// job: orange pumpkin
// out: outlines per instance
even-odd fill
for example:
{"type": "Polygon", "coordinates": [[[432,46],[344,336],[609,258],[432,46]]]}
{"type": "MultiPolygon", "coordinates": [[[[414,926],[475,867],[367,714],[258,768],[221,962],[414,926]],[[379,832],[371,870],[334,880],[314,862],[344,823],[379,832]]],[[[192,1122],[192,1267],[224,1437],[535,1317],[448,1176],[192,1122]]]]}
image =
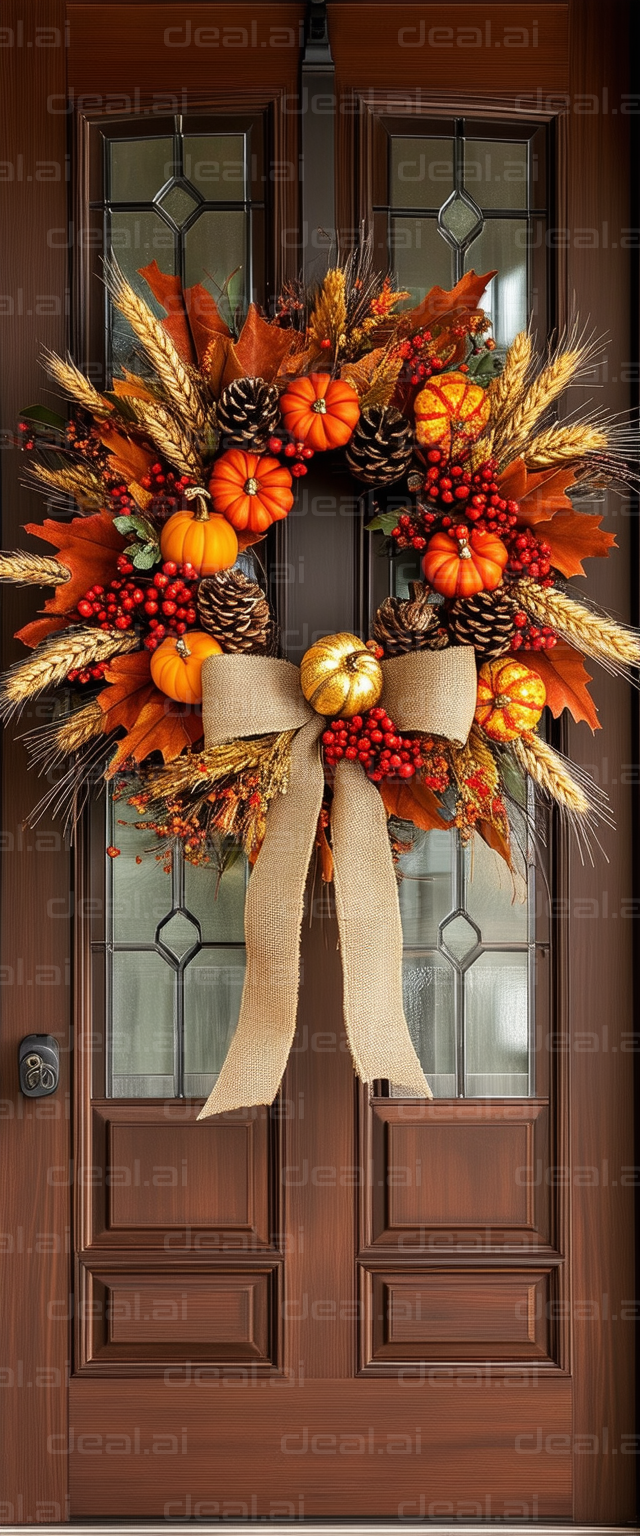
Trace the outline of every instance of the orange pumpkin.
{"type": "Polygon", "coordinates": [[[153,681],[158,689],[174,701],[193,705],[202,702],[202,686],[201,675],[203,662],[209,655],[222,654],[222,649],[218,641],[211,635],[202,631],[193,630],[180,637],[167,637],[151,655],[150,668],[153,681]]]}
{"type": "Polygon", "coordinates": [[[479,672],[475,719],[490,739],[502,742],[512,740],[534,729],[541,716],[546,700],[546,690],[540,676],[519,662],[506,656],[495,661],[483,664],[479,672]]]}
{"type": "Polygon", "coordinates": [[[417,441],[421,446],[430,447],[438,446],[448,455],[453,451],[459,451],[465,443],[475,441],[487,425],[490,414],[490,400],[486,390],[470,381],[463,373],[453,371],[427,383],[416,397],[414,405],[417,441]]]}
{"type": "Polygon", "coordinates": [[[209,485],[212,502],[216,512],[223,514],[235,529],[263,533],[275,521],[285,518],[293,505],[292,478],[288,470],[273,457],[232,448],[221,455],[215,464],[209,485]]]}
{"type": "Polygon", "coordinates": [[[319,451],[341,447],[348,442],[360,416],[360,409],[357,392],[344,380],[332,380],[329,374],[312,374],[293,380],[281,398],[280,407],[286,429],[296,441],[303,441],[314,450],[319,451]]]}
{"type": "Polygon", "coordinates": [[[450,534],[443,531],[435,534],[430,540],[423,559],[423,569],[426,580],[436,591],[447,597],[467,597],[483,590],[492,591],[499,585],[509,557],[505,544],[494,534],[474,527],[471,531],[466,525],[458,525],[450,534]]]}
{"type": "Polygon", "coordinates": [[[213,575],[234,565],[238,552],[238,541],[234,529],[222,516],[210,516],[202,498],[195,502],[195,509],[181,510],[172,515],[163,526],[160,539],[161,550],[164,560],[173,561],[178,565],[190,563],[201,576],[213,575]]]}

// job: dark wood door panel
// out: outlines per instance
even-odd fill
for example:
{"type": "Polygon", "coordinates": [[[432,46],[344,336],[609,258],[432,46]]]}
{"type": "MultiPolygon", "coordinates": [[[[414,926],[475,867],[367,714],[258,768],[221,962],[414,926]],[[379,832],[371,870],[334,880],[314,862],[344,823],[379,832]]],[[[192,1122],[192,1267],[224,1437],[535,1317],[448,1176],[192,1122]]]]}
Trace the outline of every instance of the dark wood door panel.
{"type": "Polygon", "coordinates": [[[226,1384],[175,1372],[169,1383],[73,1380],[71,1384],[70,1428],[71,1518],[137,1519],[237,1518],[274,1516],[408,1519],[459,1513],[458,1518],[569,1519],[571,1515],[571,1387],[567,1378],[541,1379],[538,1373],[524,1371],[519,1381],[492,1380],[480,1370],[470,1381],[441,1365],[420,1380],[301,1381],[295,1373],[286,1381],[261,1381],[249,1372],[226,1384]]]}
{"type": "Polygon", "coordinates": [[[223,1366],[246,1365],[277,1367],[280,1301],[280,1266],[272,1265],[261,1269],[197,1271],[186,1269],[154,1274],[126,1270],[94,1272],[82,1265],[79,1289],[79,1368],[94,1374],[160,1373],[187,1358],[197,1367],[204,1363],[223,1366]]]}
{"type": "Polygon", "coordinates": [[[535,1360],[552,1364],[555,1271],[439,1271],[432,1274],[422,1269],[412,1272],[375,1272],[366,1276],[364,1315],[364,1366],[387,1362],[394,1371],[399,1363],[411,1361],[421,1366],[439,1360],[455,1361],[514,1362],[535,1360]]]}
{"type": "Polygon", "coordinates": [[[250,1252],[270,1245],[271,1216],[278,1179],[274,1165],[277,1140],[271,1133],[271,1120],[266,1110],[230,1115],[198,1124],[199,1104],[106,1101],[93,1105],[90,1162],[80,1181],[84,1226],[89,1234],[87,1246],[162,1248],[167,1254],[233,1248],[250,1252]],[[217,1242],[207,1241],[206,1234],[217,1234],[217,1242]]]}
{"type": "Polygon", "coordinates": [[[548,1109],[546,1102],[530,1100],[483,1102],[464,1101],[406,1102],[382,1100],[371,1107],[369,1124],[371,1173],[368,1181],[363,1244],[399,1245],[404,1253],[413,1246],[429,1246],[431,1233],[441,1251],[449,1239],[454,1247],[465,1241],[488,1248],[545,1246],[549,1242],[547,1157],[548,1109]]]}

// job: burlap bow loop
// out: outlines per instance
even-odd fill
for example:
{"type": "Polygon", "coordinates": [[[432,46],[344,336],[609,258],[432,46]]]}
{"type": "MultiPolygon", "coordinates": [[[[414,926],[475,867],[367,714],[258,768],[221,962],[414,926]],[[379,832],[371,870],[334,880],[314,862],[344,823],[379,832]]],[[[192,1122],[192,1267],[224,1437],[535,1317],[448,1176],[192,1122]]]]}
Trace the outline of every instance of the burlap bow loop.
{"type": "MultiPolygon", "coordinates": [[[[294,1038],[298,1000],[300,935],[306,882],[325,785],[319,740],[326,721],[312,710],[302,694],[298,668],[283,660],[234,654],[208,658],[203,665],[203,725],[207,747],[234,739],[294,729],[288,792],[274,797],[269,810],[264,841],[249,882],[245,910],[247,965],[238,1025],[220,1076],[199,1118],[247,1106],[271,1103],[277,1094],[294,1038]]],[[[364,1083],[383,1077],[419,1096],[432,1097],[409,1033],[402,1002],[402,933],[397,888],[382,799],[359,763],[342,761],[336,767],[331,819],[336,903],[343,971],[345,1028],[356,1071],[364,1083]],[[371,920],[372,895],[376,906],[375,924],[371,920]]],[[[462,746],[468,737],[476,704],[475,652],[470,647],[451,647],[442,651],[411,653],[384,663],[383,704],[398,728],[442,736],[462,746]]]]}

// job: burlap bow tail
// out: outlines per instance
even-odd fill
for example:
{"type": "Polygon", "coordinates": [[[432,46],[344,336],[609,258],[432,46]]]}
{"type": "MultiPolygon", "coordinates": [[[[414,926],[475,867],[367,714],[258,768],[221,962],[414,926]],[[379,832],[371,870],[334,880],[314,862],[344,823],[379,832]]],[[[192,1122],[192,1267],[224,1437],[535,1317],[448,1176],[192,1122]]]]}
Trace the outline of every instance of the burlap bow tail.
{"type": "MultiPolygon", "coordinates": [[[[277,1094],[294,1038],[298,999],[300,937],[305,887],[323,795],[324,779],[319,738],[327,722],[312,710],[301,692],[299,670],[287,661],[237,654],[211,657],[203,665],[203,723],[207,747],[239,738],[295,729],[288,791],[271,802],[264,841],[249,882],[245,912],[247,967],[238,1025],[220,1076],[199,1118],[251,1105],[271,1103],[277,1094]]],[[[337,765],[331,819],[336,904],[343,971],[345,1029],[355,1068],[363,1083],[385,1078],[419,1096],[432,1096],[409,1034],[402,1001],[402,934],[397,889],[382,798],[360,764],[343,760],[337,765]]],[[[383,705],[399,729],[439,735],[461,746],[467,740],[476,704],[475,652],[470,647],[452,647],[439,652],[411,653],[384,663],[383,705]]]]}

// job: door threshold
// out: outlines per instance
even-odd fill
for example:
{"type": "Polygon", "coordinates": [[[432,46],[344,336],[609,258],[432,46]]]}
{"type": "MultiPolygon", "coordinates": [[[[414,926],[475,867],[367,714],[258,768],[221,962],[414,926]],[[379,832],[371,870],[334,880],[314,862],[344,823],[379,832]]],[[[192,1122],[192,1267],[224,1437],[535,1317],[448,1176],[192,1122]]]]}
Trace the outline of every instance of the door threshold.
{"type": "Polygon", "coordinates": [[[401,1531],[408,1536],[424,1536],[425,1530],[433,1529],[440,1536],[477,1536],[478,1530],[498,1536],[640,1536],[640,1527],[630,1524],[619,1526],[596,1526],[578,1525],[571,1522],[537,1523],[524,1522],[513,1524],[480,1521],[470,1524],[430,1521],[387,1521],[331,1520],[273,1521],[266,1518],[253,1521],[208,1521],[190,1520],[166,1522],[156,1520],[136,1522],[125,1521],[104,1523],[75,1520],[48,1525],[2,1525],[2,1536],[58,1536],[66,1529],[73,1531],[74,1536],[140,1536],[177,1536],[187,1528],[195,1528],[205,1536],[210,1536],[223,1530],[226,1536],[246,1536],[258,1526],[267,1527],[271,1536],[290,1536],[292,1528],[302,1527],[306,1536],[397,1536],[401,1531]]]}

